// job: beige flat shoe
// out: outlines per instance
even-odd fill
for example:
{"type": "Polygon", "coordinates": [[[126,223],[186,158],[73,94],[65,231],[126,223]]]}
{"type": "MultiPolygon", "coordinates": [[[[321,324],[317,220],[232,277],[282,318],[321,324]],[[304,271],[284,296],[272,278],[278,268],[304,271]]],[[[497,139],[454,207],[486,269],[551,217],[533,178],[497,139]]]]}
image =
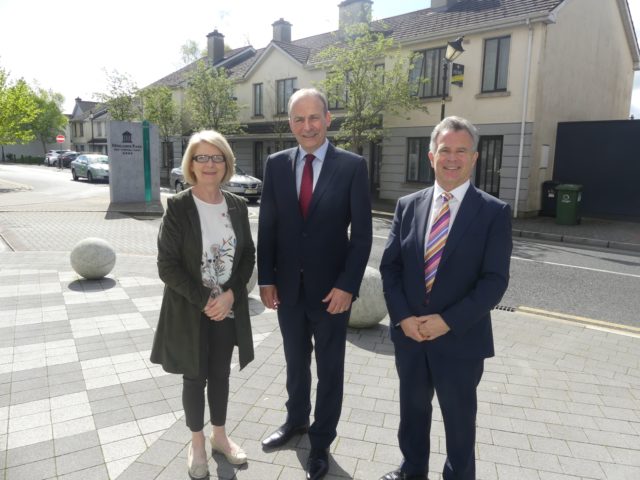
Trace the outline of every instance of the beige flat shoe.
{"type": "Polygon", "coordinates": [[[188,471],[189,476],[193,479],[204,479],[209,477],[208,467],[207,463],[194,463],[192,446],[190,443],[189,447],[187,459],[188,471]]]}
{"type": "Polygon", "coordinates": [[[247,456],[243,449],[238,446],[236,450],[229,453],[225,452],[220,446],[218,446],[212,433],[210,437],[212,452],[217,452],[223,454],[226,458],[228,462],[234,465],[241,465],[247,463],[247,456]]]}

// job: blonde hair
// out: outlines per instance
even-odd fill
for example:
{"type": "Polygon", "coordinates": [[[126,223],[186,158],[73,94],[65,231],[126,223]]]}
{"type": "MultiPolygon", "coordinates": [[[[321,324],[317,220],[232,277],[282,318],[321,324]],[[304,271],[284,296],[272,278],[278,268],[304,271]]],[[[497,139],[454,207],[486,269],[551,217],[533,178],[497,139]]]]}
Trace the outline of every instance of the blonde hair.
{"type": "Polygon", "coordinates": [[[221,151],[225,158],[226,169],[221,183],[226,183],[235,174],[235,157],[229,144],[223,135],[216,131],[212,130],[203,130],[193,134],[190,139],[183,156],[181,165],[182,171],[185,181],[191,185],[195,185],[197,181],[193,174],[191,169],[194,153],[198,145],[202,143],[207,143],[213,145],[221,151]]]}

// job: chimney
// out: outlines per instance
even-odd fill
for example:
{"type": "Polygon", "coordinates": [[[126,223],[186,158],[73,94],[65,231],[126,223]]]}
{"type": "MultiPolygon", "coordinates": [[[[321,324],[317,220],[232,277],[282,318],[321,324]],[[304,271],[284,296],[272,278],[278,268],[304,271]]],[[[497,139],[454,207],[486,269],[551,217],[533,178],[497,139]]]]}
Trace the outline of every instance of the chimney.
{"type": "Polygon", "coordinates": [[[207,57],[208,63],[211,67],[221,61],[224,57],[224,35],[220,33],[216,29],[207,35],[207,57]]]}
{"type": "Polygon", "coordinates": [[[431,7],[429,7],[433,9],[444,8],[449,8],[459,3],[460,3],[461,0],[431,0],[431,7]]]}
{"type": "Polygon", "coordinates": [[[291,43],[291,30],[292,24],[286,21],[282,18],[281,18],[272,24],[273,30],[273,41],[291,43]]]}
{"type": "Polygon", "coordinates": [[[338,5],[339,9],[339,29],[343,30],[348,27],[363,23],[369,23],[371,20],[371,10],[372,0],[344,0],[338,5]]]}

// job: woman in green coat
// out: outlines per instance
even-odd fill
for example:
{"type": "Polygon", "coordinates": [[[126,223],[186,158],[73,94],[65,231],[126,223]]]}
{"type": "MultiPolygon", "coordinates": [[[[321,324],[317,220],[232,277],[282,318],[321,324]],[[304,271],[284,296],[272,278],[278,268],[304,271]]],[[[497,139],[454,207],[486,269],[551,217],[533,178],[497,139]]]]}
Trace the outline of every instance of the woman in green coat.
{"type": "Polygon", "coordinates": [[[206,478],[208,473],[204,431],[204,392],[206,387],[213,430],[210,439],[212,450],[222,453],[232,464],[244,464],[247,459],[245,452],[226,435],[225,426],[229,389],[230,365],[234,346],[238,345],[240,369],[253,360],[253,347],[246,285],[251,276],[255,261],[255,249],[251,235],[246,204],[244,200],[219,188],[234,174],[235,158],[227,140],[216,131],[202,131],[192,135],[182,160],[182,170],[186,181],[194,186],[169,199],[158,237],[158,272],[165,285],[160,315],[151,353],[151,361],[162,365],[166,372],[183,374],[182,398],[186,422],[192,433],[192,440],[188,454],[188,473],[193,478],[206,478]]]}

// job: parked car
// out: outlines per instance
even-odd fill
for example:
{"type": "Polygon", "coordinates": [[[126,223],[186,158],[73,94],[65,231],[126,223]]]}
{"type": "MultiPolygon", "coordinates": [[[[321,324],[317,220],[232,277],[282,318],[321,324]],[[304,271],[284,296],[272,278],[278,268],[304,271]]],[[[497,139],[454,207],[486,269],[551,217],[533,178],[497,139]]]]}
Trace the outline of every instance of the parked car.
{"type": "MultiPolygon", "coordinates": [[[[227,183],[222,186],[222,189],[246,198],[250,202],[256,202],[260,199],[262,190],[262,181],[245,173],[242,169],[236,166],[236,172],[227,183]]],[[[175,188],[176,193],[188,188],[189,184],[185,181],[181,167],[176,167],[171,170],[170,175],[170,185],[175,188]]]]}
{"type": "Polygon", "coordinates": [[[83,153],[78,155],[76,159],[71,162],[70,166],[73,180],[77,181],[79,177],[86,177],[89,182],[93,182],[95,180],[109,180],[109,160],[107,155],[94,153],[83,153]]]}
{"type": "Polygon", "coordinates": [[[58,156],[56,160],[56,166],[60,161],[61,163],[63,168],[67,168],[73,160],[75,160],[80,153],[73,151],[68,151],[58,155],[58,156]]]}
{"type": "Polygon", "coordinates": [[[48,166],[55,166],[56,164],[57,157],[61,154],[62,154],[68,151],[69,150],[49,150],[47,152],[43,163],[48,166]]]}

